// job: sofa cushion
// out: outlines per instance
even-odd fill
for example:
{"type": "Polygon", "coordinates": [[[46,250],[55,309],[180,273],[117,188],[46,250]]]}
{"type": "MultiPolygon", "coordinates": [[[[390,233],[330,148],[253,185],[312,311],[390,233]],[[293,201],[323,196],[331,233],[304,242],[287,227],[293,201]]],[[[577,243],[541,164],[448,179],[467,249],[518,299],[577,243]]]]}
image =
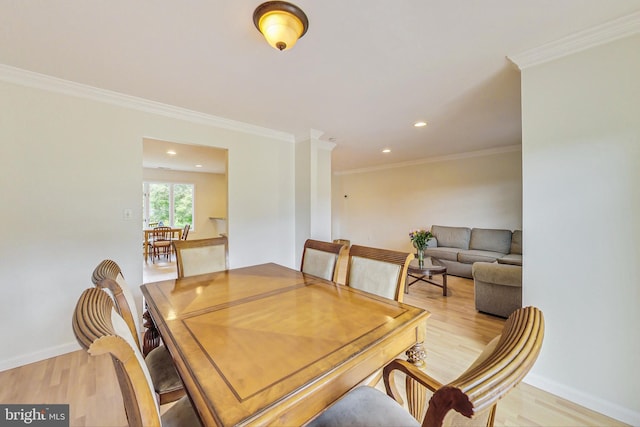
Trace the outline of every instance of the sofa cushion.
{"type": "Polygon", "coordinates": [[[489,251],[477,250],[459,251],[457,261],[462,263],[471,264],[477,262],[495,262],[499,258],[505,255],[502,253],[489,251]]]}
{"type": "Polygon", "coordinates": [[[437,245],[440,247],[445,247],[465,249],[469,249],[469,243],[472,229],[464,227],[454,227],[433,225],[431,228],[431,232],[437,240],[437,245]]]}
{"type": "Polygon", "coordinates": [[[520,230],[515,230],[512,235],[512,237],[510,249],[510,254],[522,254],[522,231],[520,230]]]}
{"type": "Polygon", "coordinates": [[[427,247],[424,252],[425,256],[428,256],[440,259],[452,261],[458,261],[458,254],[461,250],[457,248],[443,247],[432,247],[434,248],[427,247]]]}
{"type": "Polygon", "coordinates": [[[475,228],[471,231],[471,235],[469,245],[469,249],[491,251],[505,254],[509,253],[512,239],[512,233],[510,230],[492,229],[485,229],[475,228]]]}
{"type": "Polygon", "coordinates": [[[472,268],[472,273],[474,280],[492,284],[507,286],[520,287],[522,286],[522,267],[518,266],[493,263],[475,263],[472,268]]]}
{"type": "Polygon", "coordinates": [[[522,266],[522,255],[518,254],[512,254],[509,254],[497,259],[498,263],[503,264],[515,265],[522,266]]]}

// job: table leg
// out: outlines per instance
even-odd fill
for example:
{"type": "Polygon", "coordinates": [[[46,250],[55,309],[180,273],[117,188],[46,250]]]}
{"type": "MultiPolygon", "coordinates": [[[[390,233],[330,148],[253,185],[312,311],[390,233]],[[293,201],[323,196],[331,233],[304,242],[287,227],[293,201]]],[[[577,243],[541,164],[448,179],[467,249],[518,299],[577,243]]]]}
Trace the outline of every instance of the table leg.
{"type": "Polygon", "coordinates": [[[443,278],[443,296],[447,296],[447,274],[445,271],[442,276],[443,278]]]}
{"type": "Polygon", "coordinates": [[[160,345],[160,335],[155,325],[151,316],[147,310],[143,313],[143,326],[148,329],[144,332],[142,347],[143,356],[146,356],[152,350],[160,345]]]}
{"type": "MultiPolygon", "coordinates": [[[[414,418],[421,421],[426,407],[426,388],[411,378],[407,376],[405,385],[406,389],[407,403],[409,411],[414,418]]],[[[425,364],[426,352],[424,349],[423,342],[418,342],[406,352],[408,361],[418,367],[423,367],[425,364]]]]}

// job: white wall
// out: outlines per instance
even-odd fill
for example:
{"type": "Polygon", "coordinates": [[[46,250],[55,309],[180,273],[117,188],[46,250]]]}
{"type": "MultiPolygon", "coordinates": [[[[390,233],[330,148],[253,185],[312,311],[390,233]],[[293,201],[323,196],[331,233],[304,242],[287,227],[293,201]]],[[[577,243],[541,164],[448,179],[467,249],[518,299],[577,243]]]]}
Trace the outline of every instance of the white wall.
{"type": "Polygon", "coordinates": [[[223,228],[223,221],[210,219],[212,217],[227,218],[227,182],[225,174],[201,173],[143,168],[143,180],[153,182],[165,182],[194,184],[194,219],[188,238],[192,239],[199,239],[217,237],[220,232],[226,232],[223,228]]]}
{"type": "MultiPolygon", "coordinates": [[[[78,348],[71,327],[72,310],[82,290],[91,286],[90,276],[95,266],[104,258],[112,258],[120,265],[138,297],[142,274],[141,240],[142,190],[142,139],[146,137],[228,149],[229,231],[230,265],[235,267],[272,261],[294,268],[294,147],[291,139],[266,136],[257,131],[243,132],[211,125],[206,117],[197,116],[192,121],[173,118],[182,114],[166,107],[167,114],[147,112],[157,107],[153,104],[142,109],[127,108],[130,99],[108,96],[109,103],[95,101],[95,92],[77,88],[74,84],[54,82],[55,92],[0,81],[0,196],[3,243],[0,252],[0,370],[30,362],[78,348]],[[123,209],[133,209],[134,217],[130,220],[123,219],[123,209]],[[82,92],[82,98],[63,94],[82,92]]],[[[36,86],[48,86],[49,82],[36,77],[36,86]]]]}
{"type": "Polygon", "coordinates": [[[413,251],[408,235],[411,229],[423,227],[428,228],[433,224],[485,228],[520,229],[522,221],[521,153],[519,147],[498,151],[491,151],[415,164],[355,173],[336,175],[333,180],[333,238],[349,239],[354,244],[400,250],[413,251]]]}
{"type": "Polygon", "coordinates": [[[640,36],[636,35],[524,70],[522,76],[523,136],[524,250],[526,254],[523,275],[524,304],[539,306],[545,314],[546,332],[542,352],[529,378],[531,382],[554,393],[634,425],[640,425],[640,374],[638,368],[640,349],[640,273],[637,266],[640,256],[640,36]]]}

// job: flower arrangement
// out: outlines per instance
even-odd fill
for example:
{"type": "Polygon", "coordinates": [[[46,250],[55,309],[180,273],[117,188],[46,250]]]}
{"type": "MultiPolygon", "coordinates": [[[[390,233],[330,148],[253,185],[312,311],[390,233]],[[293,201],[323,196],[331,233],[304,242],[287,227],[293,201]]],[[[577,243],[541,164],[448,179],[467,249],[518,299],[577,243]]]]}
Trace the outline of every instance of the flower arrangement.
{"type": "Polygon", "coordinates": [[[431,232],[425,229],[416,229],[409,232],[409,237],[412,242],[414,247],[419,250],[424,250],[427,246],[428,241],[434,237],[431,232]]]}

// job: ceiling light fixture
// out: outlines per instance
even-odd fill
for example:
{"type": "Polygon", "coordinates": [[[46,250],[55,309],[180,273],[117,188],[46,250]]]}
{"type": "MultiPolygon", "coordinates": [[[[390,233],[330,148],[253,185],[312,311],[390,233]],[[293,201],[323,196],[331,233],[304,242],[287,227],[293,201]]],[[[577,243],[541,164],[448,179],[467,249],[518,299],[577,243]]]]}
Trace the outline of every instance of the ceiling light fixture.
{"type": "Polygon", "coordinates": [[[176,152],[173,150],[168,150],[166,153],[166,154],[171,155],[176,155],[176,152]]]}
{"type": "Polygon", "coordinates": [[[305,34],[308,28],[308,19],[305,13],[297,6],[284,1],[269,1],[262,4],[255,9],[253,16],[253,20],[256,27],[264,36],[268,43],[273,47],[281,51],[289,49],[293,47],[299,38],[305,34]]]}
{"type": "Polygon", "coordinates": [[[414,123],[414,127],[424,127],[428,124],[424,121],[419,121],[414,123]]]}
{"type": "Polygon", "coordinates": [[[391,151],[391,149],[387,148],[385,149],[384,150],[383,148],[382,153],[390,153],[391,151]]]}

